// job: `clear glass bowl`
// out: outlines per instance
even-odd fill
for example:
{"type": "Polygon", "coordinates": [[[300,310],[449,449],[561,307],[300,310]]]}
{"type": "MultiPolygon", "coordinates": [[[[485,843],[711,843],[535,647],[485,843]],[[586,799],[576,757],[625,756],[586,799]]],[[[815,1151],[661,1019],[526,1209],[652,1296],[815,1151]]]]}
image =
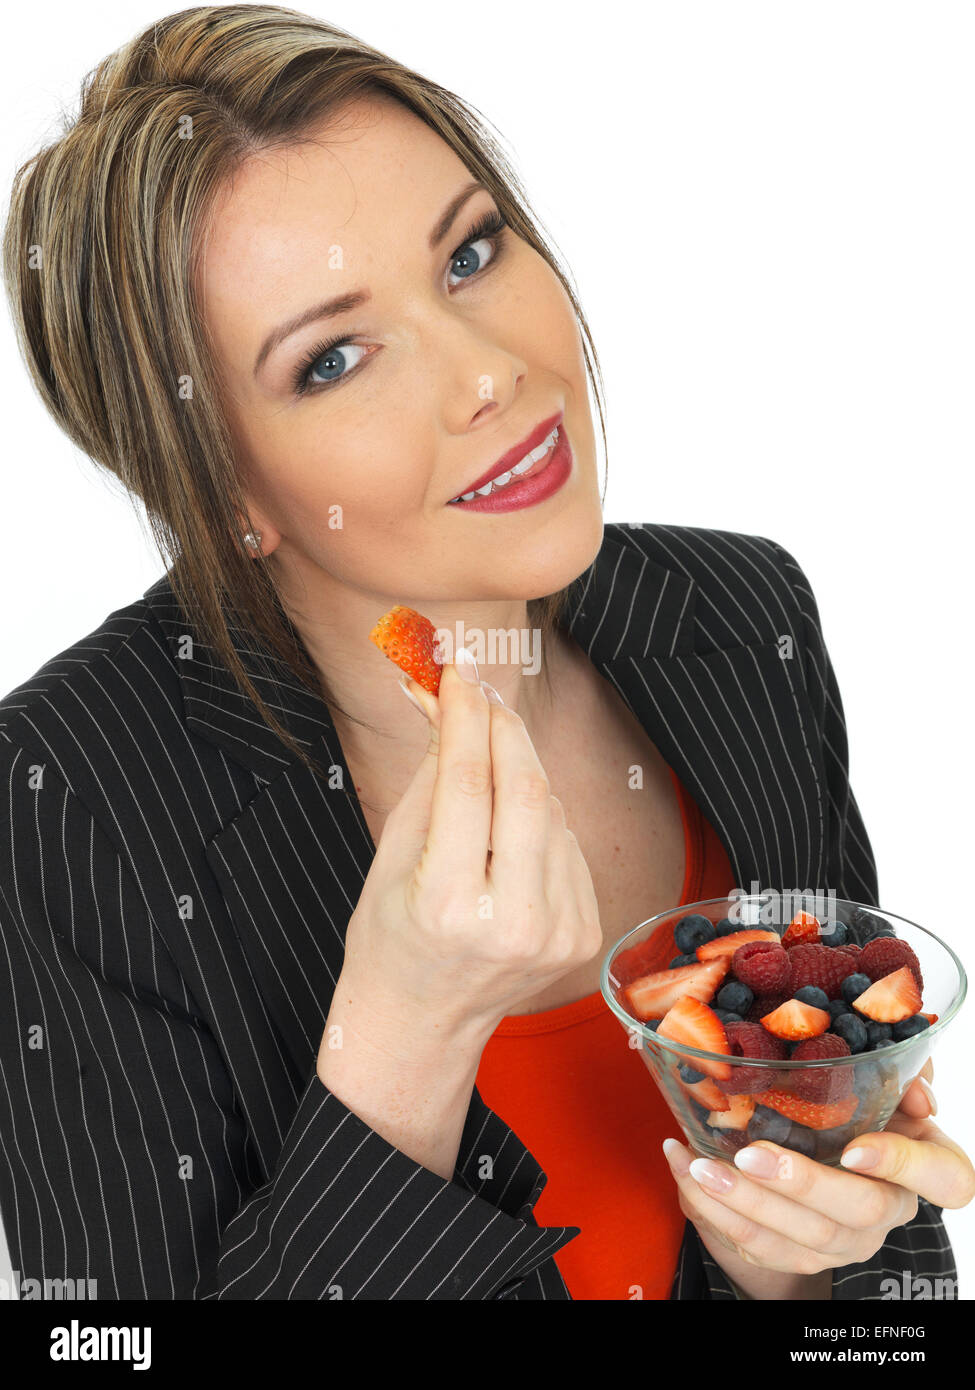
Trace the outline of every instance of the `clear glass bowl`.
{"type": "Polygon", "coordinates": [[[627,933],[606,956],[601,973],[601,992],[643,1059],[692,1148],[700,1155],[729,1161],[737,1149],[760,1137],[830,1165],[837,1165],[843,1151],[857,1134],[882,1130],[964,1000],[967,984],[963,966],[951,948],[929,931],[889,912],[841,899],[796,896],[743,896],[690,903],[657,915],[627,933]],[[684,917],[700,914],[716,924],[728,917],[741,929],[775,930],[781,936],[799,909],[843,923],[851,939],[875,931],[877,923],[914,949],[924,980],[921,1011],[937,1015],[937,1021],[916,1036],[879,1048],[821,1061],[761,1060],[706,1051],[659,1036],[649,1022],[633,1017],[622,1001],[622,990],[641,976],[663,970],[678,953],[673,930],[684,917]],[[774,1092],[776,1101],[794,1114],[770,1120],[770,1106],[749,1112],[750,1100],[774,1092]],[[825,1112],[803,1103],[812,1095],[834,1108],[825,1112]],[[698,1082],[679,1075],[682,1065],[702,1077],[698,1082]],[[728,1109],[711,1108],[721,1094],[728,1109]],[[797,1110],[813,1123],[804,1125],[795,1117],[797,1110]]]}

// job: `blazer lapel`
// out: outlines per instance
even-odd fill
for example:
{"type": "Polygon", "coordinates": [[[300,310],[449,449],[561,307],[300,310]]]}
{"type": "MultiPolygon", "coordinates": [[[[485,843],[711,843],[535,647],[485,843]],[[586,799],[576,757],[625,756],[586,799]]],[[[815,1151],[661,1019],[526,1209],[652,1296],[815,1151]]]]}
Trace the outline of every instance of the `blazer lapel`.
{"type": "MultiPolygon", "coordinates": [[[[695,622],[696,579],[649,554],[650,528],[631,534],[621,525],[606,523],[602,548],[590,568],[574,582],[563,623],[603,676],[612,683],[699,805],[722,841],[740,886],[791,888],[820,884],[824,858],[821,752],[812,712],[795,663],[780,658],[776,635],[724,649],[709,649],[695,622]]],[[[254,639],[234,632],[242,659],[278,715],[330,774],[325,783],[291,755],[236,691],[231,676],[201,647],[179,662],[187,725],[253,770],[259,790],[243,810],[210,841],[205,851],[247,958],[294,1069],[296,1085],[307,1076],[321,1040],[323,1018],[343,961],[345,931],[375,853],[333,721],[324,702],[249,649],[254,639]]],[[[176,655],[188,632],[165,577],[146,593],[176,655]]]]}

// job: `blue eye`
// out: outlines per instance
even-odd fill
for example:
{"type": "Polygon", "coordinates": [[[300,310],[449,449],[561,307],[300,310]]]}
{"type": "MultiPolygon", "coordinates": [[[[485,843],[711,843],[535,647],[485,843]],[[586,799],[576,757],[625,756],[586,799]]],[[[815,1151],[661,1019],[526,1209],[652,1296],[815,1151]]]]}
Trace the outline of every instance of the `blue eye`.
{"type": "MultiPolygon", "coordinates": [[[[340,338],[317,344],[297,365],[292,374],[291,388],[296,396],[324,389],[350,376],[370,349],[340,338]]],[[[475,276],[488,265],[496,261],[505,244],[504,234],[507,224],[502,214],[495,210],[481,217],[469,231],[466,239],[451,256],[448,269],[448,283],[452,289],[456,285],[449,277],[455,274],[460,282],[475,276]]]]}

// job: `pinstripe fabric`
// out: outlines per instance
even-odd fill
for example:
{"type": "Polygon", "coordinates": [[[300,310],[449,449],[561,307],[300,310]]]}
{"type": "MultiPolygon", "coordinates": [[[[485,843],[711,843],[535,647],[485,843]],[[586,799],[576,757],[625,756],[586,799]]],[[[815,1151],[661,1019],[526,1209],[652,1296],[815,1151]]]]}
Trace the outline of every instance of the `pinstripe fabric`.
{"type": "MultiPolygon", "coordinates": [[[[0,701],[0,1206],[14,1266],[26,1278],[97,1278],[99,1298],[568,1299],[553,1254],[578,1233],[575,1227],[539,1227],[532,1212],[546,1175],[515,1133],[473,1093],[453,1181],[442,1180],[392,1147],[320,1084],[314,1062],[342,957],[345,930],[374,851],[328,708],[253,648],[253,636],[234,629],[238,649],[275,713],[332,774],[325,784],[290,756],[184,622],[166,576],[0,701]]],[[[811,591],[794,559],[769,539],[712,530],[607,523],[599,556],[573,587],[566,626],[632,710],[717,830],[741,886],[834,888],[838,895],[877,904],[876,870],[851,788],[842,707],[811,591]],[[793,657],[780,656],[781,637],[793,638],[793,657]]],[[[878,1298],[884,1275],[954,1276],[951,1252],[939,1212],[923,1201],[916,1220],[896,1230],[871,1263],[836,1271],[834,1298],[878,1298]]],[[[674,1280],[673,1299],[733,1298],[737,1295],[688,1225],[674,1280]]]]}

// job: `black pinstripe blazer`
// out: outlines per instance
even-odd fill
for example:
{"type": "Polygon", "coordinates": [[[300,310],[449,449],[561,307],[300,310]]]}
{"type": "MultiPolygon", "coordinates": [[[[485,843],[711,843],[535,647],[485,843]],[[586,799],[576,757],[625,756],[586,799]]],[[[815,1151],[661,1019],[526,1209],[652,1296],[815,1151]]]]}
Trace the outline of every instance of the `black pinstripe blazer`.
{"type": "MultiPolygon", "coordinates": [[[[335,773],[327,786],[286,751],[183,621],[167,576],[0,701],[0,1206],[14,1267],[22,1277],[96,1279],[99,1299],[568,1299],[553,1257],[579,1230],[538,1226],[532,1209],[547,1177],[515,1133],[473,1093],[454,1178],[448,1183],[391,1146],[321,1084],[314,1067],[343,951],[344,930],[375,852],[327,706],[286,677],[272,684],[258,669],[253,637],[235,630],[239,652],[289,729],[335,773]],[[493,1176],[482,1179],[482,1155],[493,1156],[493,1176]]],[[[575,583],[565,626],[634,713],[717,831],[742,888],[833,888],[838,895],[878,906],[874,860],[849,780],[842,704],[811,591],[795,560],[770,539],[709,529],[608,523],[596,561],[575,583]]],[[[955,1277],[951,1251],[939,1211],[923,1200],[915,1220],[895,1230],[872,1262],[835,1271],[834,1299],[880,1299],[883,1276],[955,1277]]],[[[688,1223],[671,1298],[737,1298],[688,1223]]]]}

